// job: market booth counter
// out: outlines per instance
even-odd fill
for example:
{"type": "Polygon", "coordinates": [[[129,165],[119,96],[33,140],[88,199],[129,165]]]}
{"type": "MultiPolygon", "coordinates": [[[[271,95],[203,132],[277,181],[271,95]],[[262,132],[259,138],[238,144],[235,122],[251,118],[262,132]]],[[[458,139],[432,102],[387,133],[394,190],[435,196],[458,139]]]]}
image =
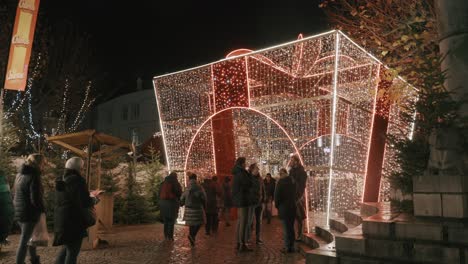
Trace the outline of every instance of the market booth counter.
{"type": "MultiPolygon", "coordinates": [[[[103,161],[110,161],[126,155],[130,152],[135,153],[135,149],[133,145],[125,140],[92,130],[86,130],[80,132],[47,137],[48,142],[52,143],[68,150],[85,160],[85,171],[86,181],[89,189],[101,189],[101,165],[103,161]]],[[[99,234],[111,232],[113,223],[113,216],[114,198],[112,194],[108,193],[102,193],[99,197],[100,201],[96,206],[97,224],[89,228],[88,232],[89,234],[88,238],[83,241],[83,248],[96,248],[107,243],[99,238],[99,234]]]]}

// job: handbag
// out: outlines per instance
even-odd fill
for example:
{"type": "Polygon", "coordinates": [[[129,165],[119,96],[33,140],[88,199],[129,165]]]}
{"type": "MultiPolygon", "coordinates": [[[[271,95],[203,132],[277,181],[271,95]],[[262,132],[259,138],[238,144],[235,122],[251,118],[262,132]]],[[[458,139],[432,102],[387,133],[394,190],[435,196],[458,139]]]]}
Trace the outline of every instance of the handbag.
{"type": "Polygon", "coordinates": [[[85,227],[88,228],[95,225],[96,223],[97,215],[96,217],[96,212],[94,206],[90,207],[81,209],[81,213],[85,227]]]}
{"type": "MultiPolygon", "coordinates": [[[[81,207],[80,212],[84,226],[86,227],[84,228],[88,228],[95,225],[97,221],[96,211],[95,210],[94,206],[90,206],[92,207],[85,208],[81,207]]],[[[62,177],[62,181],[65,182],[65,179],[63,175],[62,177]]]]}
{"type": "Polygon", "coordinates": [[[41,213],[39,220],[36,224],[33,231],[30,241],[28,243],[29,246],[42,247],[48,247],[49,237],[46,222],[46,217],[45,213],[41,213]]]}

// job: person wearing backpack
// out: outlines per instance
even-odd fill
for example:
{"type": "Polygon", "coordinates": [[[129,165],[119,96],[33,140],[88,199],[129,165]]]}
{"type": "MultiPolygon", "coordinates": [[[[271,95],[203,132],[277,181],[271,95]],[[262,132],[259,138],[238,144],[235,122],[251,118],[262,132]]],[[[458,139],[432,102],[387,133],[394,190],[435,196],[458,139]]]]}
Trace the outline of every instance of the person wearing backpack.
{"type": "Polygon", "coordinates": [[[204,211],[206,208],[207,197],[204,190],[197,181],[197,175],[192,173],[189,177],[189,183],[187,188],[183,194],[181,198],[181,205],[185,207],[183,220],[185,221],[185,224],[189,226],[189,234],[188,239],[192,247],[196,246],[195,245],[196,235],[205,221],[204,216],[204,211]]]}
{"type": "Polygon", "coordinates": [[[159,192],[159,202],[161,215],[164,225],[164,236],[167,241],[174,241],[174,228],[178,213],[179,209],[179,202],[182,192],[182,188],[177,178],[177,173],[171,172],[164,180],[161,184],[159,192]]]}

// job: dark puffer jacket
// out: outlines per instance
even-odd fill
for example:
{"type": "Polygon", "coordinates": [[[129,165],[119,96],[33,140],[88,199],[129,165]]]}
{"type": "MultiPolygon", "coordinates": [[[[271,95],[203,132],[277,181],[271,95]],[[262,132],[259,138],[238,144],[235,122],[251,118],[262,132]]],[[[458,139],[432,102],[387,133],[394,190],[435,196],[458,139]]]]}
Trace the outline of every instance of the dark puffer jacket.
{"type": "Polygon", "coordinates": [[[23,165],[16,177],[15,184],[14,206],[15,208],[15,219],[20,222],[38,222],[41,213],[45,212],[45,208],[43,198],[43,189],[40,177],[41,173],[39,170],[31,166],[23,165]]]}
{"type": "Polygon", "coordinates": [[[237,165],[232,170],[233,177],[232,192],[233,202],[234,206],[238,208],[252,206],[250,199],[249,199],[252,186],[252,182],[251,177],[247,170],[237,165]]]}
{"type": "Polygon", "coordinates": [[[81,239],[86,236],[86,227],[84,223],[84,219],[82,213],[82,208],[89,208],[94,206],[94,201],[90,196],[85,180],[77,171],[66,169],[63,177],[58,178],[56,182],[56,196],[55,194],[56,203],[54,215],[54,231],[55,233],[53,245],[57,246],[65,244],[81,239]]]}

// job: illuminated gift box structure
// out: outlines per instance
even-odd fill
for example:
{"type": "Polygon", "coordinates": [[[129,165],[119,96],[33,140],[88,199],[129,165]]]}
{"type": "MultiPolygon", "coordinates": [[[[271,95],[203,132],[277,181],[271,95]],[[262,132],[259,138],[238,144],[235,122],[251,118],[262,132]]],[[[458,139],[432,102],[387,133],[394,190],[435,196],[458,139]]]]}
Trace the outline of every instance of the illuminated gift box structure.
{"type": "MultiPolygon", "coordinates": [[[[291,154],[298,153],[309,176],[308,182],[309,208],[328,222],[328,218],[345,210],[357,208],[361,201],[376,201],[388,197],[388,184],[381,180],[383,174],[388,174],[399,167],[394,164],[394,150],[384,142],[386,133],[408,138],[411,134],[411,124],[402,124],[400,104],[390,105],[383,95],[391,84],[407,85],[400,77],[390,81],[379,78],[386,67],[338,30],[306,38],[300,36],[298,40],[258,51],[238,50],[230,53],[226,59],[202,66],[153,78],[168,169],[183,172],[191,171],[202,177],[229,176],[236,157],[245,156],[249,164],[255,162],[259,164],[263,175],[270,171],[275,177],[280,167],[286,167],[291,154]]],[[[414,93],[408,92],[401,100],[414,100],[414,93]]]]}

